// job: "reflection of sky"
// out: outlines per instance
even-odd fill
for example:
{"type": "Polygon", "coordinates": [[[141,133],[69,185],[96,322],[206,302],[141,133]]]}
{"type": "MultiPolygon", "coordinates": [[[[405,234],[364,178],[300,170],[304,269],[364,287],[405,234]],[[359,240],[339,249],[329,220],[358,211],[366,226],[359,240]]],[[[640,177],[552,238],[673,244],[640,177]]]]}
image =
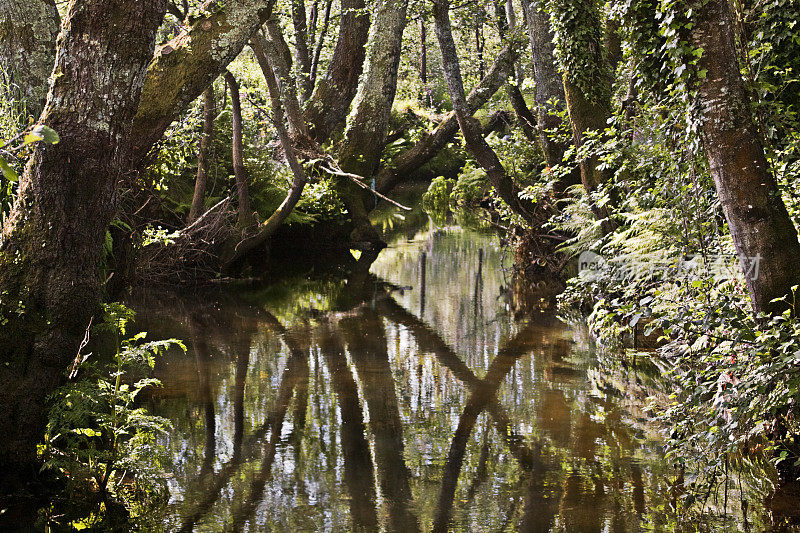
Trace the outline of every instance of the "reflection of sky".
{"type": "Polygon", "coordinates": [[[507,318],[502,293],[506,282],[503,270],[503,252],[498,246],[498,237],[455,229],[436,229],[418,233],[412,240],[394,244],[382,252],[370,270],[379,277],[402,287],[413,287],[401,294],[395,293],[395,298],[398,303],[421,318],[441,335],[464,358],[484,368],[491,353],[496,351],[497,343],[515,326],[507,318]],[[421,308],[422,293],[421,280],[423,259],[425,263],[425,309],[421,308]]]}
{"type": "MultiPolygon", "coordinates": [[[[438,517],[443,480],[454,466],[457,482],[451,502],[454,531],[536,530],[634,530],[668,523],[669,470],[659,455],[659,447],[620,406],[622,400],[599,389],[619,377],[600,373],[589,345],[556,320],[539,317],[535,323],[515,323],[505,308],[503,252],[492,236],[456,229],[427,231],[388,247],[371,267],[373,275],[404,290],[390,293],[399,308],[365,297],[363,305],[330,313],[303,315],[288,293],[323,310],[330,295],[346,286],[335,281],[282,288],[280,298],[249,297],[251,303],[198,301],[158,310],[170,319],[155,320],[159,335],[186,338],[189,354],[174,353],[159,362],[156,373],[165,385],[152,400],[157,413],[172,419],[175,429],[165,444],[171,456],[168,530],[177,530],[194,514],[195,531],[225,531],[239,526],[246,531],[349,531],[359,519],[366,530],[405,523],[408,531],[431,530],[438,517]],[[466,439],[461,467],[448,463],[456,432],[466,419],[467,407],[501,360],[495,356],[503,350],[510,358],[499,374],[491,415],[482,407],[466,439]],[[541,458],[543,469],[535,475],[520,466],[524,452],[541,458]],[[286,391],[293,394],[282,411],[275,406],[286,391]],[[258,431],[278,414],[277,430],[258,431]],[[242,437],[235,457],[238,412],[242,437]],[[425,261],[424,309],[422,305],[422,255],[425,261]],[[277,326],[265,317],[264,309],[281,319],[277,326]],[[497,416],[505,417],[509,425],[499,428],[497,416]],[[300,390],[309,391],[304,409],[300,390]],[[275,328],[286,327],[284,341],[275,328]]],[[[630,379],[623,387],[637,387],[630,379]]]]}

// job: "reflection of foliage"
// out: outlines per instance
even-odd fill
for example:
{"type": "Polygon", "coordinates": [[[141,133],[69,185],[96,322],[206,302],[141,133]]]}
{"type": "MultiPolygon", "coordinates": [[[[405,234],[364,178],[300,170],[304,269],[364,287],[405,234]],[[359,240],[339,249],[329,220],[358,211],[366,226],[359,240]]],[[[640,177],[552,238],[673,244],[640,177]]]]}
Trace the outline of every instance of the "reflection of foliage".
{"type": "Polygon", "coordinates": [[[77,358],[69,376],[79,378],[55,392],[44,442],[39,448],[46,468],[65,480],[68,488],[67,501],[55,503],[47,518],[53,523],[81,528],[109,527],[125,517],[118,505],[123,504],[132,519],[142,523],[148,521],[148,513],[157,505],[164,502],[167,494],[160,448],[156,439],[166,433],[171,426],[168,420],[149,414],[146,409],[136,406],[137,397],[144,389],[161,385],[158,380],[142,376],[154,367],[155,357],[174,345],[184,346],[175,340],[144,342],[144,333],[125,338],[127,324],[133,317],[133,312],[119,304],[108,304],[106,308],[106,319],[96,330],[112,334],[116,340],[116,350],[110,366],[87,361],[91,354],[77,358]]]}
{"type": "Polygon", "coordinates": [[[444,226],[446,221],[447,214],[449,213],[450,199],[450,195],[454,184],[454,180],[441,177],[437,177],[431,183],[427,192],[423,195],[423,199],[422,203],[423,207],[437,225],[444,226]]]}

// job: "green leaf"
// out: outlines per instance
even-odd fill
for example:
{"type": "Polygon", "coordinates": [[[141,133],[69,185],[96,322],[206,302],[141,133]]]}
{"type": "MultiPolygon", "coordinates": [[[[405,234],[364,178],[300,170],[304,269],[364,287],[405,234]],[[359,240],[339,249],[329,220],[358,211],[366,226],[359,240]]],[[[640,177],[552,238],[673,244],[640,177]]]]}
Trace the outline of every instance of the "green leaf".
{"type": "Polygon", "coordinates": [[[2,173],[6,180],[10,182],[18,182],[18,175],[14,168],[9,165],[3,158],[0,158],[0,169],[2,173]]]}
{"type": "Polygon", "coordinates": [[[45,125],[37,125],[32,131],[25,135],[23,145],[28,145],[40,141],[50,144],[57,144],[60,140],[59,136],[55,130],[45,125]]]}

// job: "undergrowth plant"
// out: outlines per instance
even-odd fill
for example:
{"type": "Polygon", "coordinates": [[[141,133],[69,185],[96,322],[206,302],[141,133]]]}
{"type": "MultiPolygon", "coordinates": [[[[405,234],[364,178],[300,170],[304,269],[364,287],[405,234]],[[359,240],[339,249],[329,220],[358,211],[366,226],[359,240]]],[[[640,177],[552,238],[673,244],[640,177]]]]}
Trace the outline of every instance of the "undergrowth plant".
{"type": "Polygon", "coordinates": [[[146,333],[127,335],[127,326],[134,316],[134,312],[119,303],[105,304],[105,318],[92,332],[109,334],[114,340],[114,353],[109,363],[90,353],[78,356],[69,372],[69,382],[54,393],[44,442],[38,448],[45,467],[67,484],[66,501],[57,501],[46,513],[48,522],[81,529],[125,527],[146,522],[153,508],[165,503],[168,495],[162,460],[163,450],[158,441],[172,427],[168,420],[150,413],[138,403],[138,397],[145,389],[160,386],[160,382],[148,376],[154,366],[156,357],[171,347],[186,348],[178,340],[145,341],[146,333]]]}

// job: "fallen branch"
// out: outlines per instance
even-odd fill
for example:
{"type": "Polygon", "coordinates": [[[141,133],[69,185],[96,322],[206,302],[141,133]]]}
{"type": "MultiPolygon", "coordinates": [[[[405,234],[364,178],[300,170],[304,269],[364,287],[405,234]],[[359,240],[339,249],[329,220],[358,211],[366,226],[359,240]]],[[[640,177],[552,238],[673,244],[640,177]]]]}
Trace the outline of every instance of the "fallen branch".
{"type": "Polygon", "coordinates": [[[370,192],[377,197],[386,201],[406,211],[412,211],[412,208],[403,205],[374,190],[362,181],[363,177],[355,174],[345,172],[341,170],[335,170],[323,165],[319,167],[330,174],[348,178],[360,187],[370,192]]]}

